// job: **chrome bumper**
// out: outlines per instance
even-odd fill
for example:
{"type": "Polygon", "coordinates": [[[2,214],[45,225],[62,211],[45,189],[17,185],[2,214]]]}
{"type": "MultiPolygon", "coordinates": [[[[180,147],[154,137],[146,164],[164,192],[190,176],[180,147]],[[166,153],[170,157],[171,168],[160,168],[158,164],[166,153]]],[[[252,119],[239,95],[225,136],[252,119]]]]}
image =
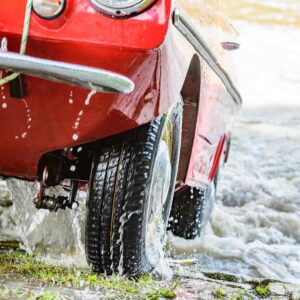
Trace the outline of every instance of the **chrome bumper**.
{"type": "Polygon", "coordinates": [[[3,69],[20,73],[48,80],[82,87],[84,88],[96,90],[97,92],[116,93],[126,94],[132,92],[134,89],[134,83],[126,77],[116,73],[100,69],[73,64],[32,57],[9,52],[0,51],[0,69],[3,69]]]}

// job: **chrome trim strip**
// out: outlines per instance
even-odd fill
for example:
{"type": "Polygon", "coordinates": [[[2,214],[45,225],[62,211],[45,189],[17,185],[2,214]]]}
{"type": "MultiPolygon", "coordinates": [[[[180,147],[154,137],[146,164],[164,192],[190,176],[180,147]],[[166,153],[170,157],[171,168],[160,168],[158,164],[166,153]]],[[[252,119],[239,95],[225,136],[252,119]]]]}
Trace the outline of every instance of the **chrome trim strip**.
{"type": "Polygon", "coordinates": [[[98,92],[113,93],[128,94],[134,90],[134,83],[126,77],[119,74],[104,70],[85,66],[37,58],[10,52],[5,52],[0,50],[0,69],[4,69],[17,72],[31,76],[53,81],[95,90],[98,92]]]}
{"type": "Polygon", "coordinates": [[[177,9],[175,9],[174,14],[174,19],[173,21],[175,26],[187,39],[199,54],[221,80],[233,98],[235,102],[240,106],[242,102],[242,99],[238,91],[234,85],[230,77],[220,64],[215,56],[209,48],[209,47],[196,28],[191,23],[185,15],[177,9]]]}

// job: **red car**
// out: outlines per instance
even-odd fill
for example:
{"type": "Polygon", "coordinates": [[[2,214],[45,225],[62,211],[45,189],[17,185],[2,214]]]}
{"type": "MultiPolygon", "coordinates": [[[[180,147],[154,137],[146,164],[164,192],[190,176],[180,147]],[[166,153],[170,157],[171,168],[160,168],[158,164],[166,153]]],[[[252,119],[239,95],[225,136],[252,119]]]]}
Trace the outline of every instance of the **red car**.
{"type": "Polygon", "coordinates": [[[39,191],[34,201],[37,208],[54,211],[74,207],[78,189],[88,189],[86,235],[87,259],[96,272],[119,273],[133,276],[149,271],[154,267],[160,252],[156,244],[163,241],[167,228],[176,235],[189,239],[196,238],[209,218],[215,194],[215,186],[219,168],[228,156],[232,121],[241,104],[241,98],[232,80],[234,76],[232,56],[239,46],[236,41],[237,35],[232,26],[223,19],[218,0],[97,0],[12,0],[3,2],[0,12],[0,79],[0,173],[2,178],[12,177],[39,182],[39,191]]]}

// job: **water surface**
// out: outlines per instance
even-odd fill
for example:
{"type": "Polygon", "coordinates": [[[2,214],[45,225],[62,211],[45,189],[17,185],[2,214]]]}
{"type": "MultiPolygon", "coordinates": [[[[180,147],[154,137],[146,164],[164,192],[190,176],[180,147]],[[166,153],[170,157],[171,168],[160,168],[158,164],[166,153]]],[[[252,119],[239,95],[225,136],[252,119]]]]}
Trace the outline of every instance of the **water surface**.
{"type": "Polygon", "coordinates": [[[195,241],[187,243],[179,239],[170,238],[178,253],[185,253],[184,257],[193,257],[197,259],[196,269],[204,269],[212,271],[225,271],[237,274],[270,278],[300,283],[300,98],[300,2],[296,0],[280,1],[227,0],[226,11],[233,19],[233,24],[240,33],[241,47],[237,56],[239,71],[239,87],[244,100],[243,109],[234,127],[232,149],[229,163],[221,173],[220,178],[217,204],[214,210],[211,223],[205,230],[201,238],[195,241]]]}

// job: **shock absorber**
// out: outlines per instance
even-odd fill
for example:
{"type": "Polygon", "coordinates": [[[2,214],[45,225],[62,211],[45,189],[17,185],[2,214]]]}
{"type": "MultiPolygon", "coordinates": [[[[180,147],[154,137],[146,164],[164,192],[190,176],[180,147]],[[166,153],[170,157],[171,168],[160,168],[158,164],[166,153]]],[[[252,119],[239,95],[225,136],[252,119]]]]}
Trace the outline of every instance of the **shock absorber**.
{"type": "Polygon", "coordinates": [[[79,182],[74,180],[71,181],[70,186],[69,195],[67,196],[63,195],[59,195],[59,191],[65,188],[61,187],[63,186],[59,186],[48,188],[50,189],[58,191],[51,196],[47,195],[46,181],[47,181],[49,174],[47,166],[44,169],[42,179],[39,183],[39,186],[37,195],[34,199],[34,203],[37,209],[47,209],[51,211],[56,211],[59,209],[65,209],[67,208],[72,209],[74,203],[78,203],[76,202],[76,198],[79,185],[79,182]]]}

